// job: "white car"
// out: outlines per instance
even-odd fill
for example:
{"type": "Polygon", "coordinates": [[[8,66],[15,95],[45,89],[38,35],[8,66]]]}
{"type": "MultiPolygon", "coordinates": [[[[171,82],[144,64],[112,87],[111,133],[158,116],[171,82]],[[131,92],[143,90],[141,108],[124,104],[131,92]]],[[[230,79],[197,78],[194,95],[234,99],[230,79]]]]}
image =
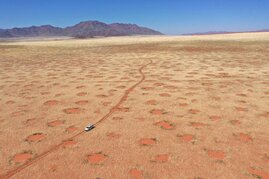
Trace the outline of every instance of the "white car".
{"type": "Polygon", "coordinates": [[[87,127],[86,126],[84,130],[87,132],[95,128],[95,126],[91,124],[90,123],[87,127]]]}

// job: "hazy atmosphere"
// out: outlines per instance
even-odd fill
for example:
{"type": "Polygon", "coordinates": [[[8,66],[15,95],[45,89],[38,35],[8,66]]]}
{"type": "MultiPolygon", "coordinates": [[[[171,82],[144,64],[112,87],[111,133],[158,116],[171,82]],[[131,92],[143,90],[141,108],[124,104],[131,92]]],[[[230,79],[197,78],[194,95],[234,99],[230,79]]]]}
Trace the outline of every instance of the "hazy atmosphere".
{"type": "Polygon", "coordinates": [[[56,26],[65,27],[84,20],[97,20],[109,23],[117,22],[128,23],[133,23],[152,28],[166,34],[177,34],[210,31],[242,31],[257,30],[269,28],[269,0],[181,0],[183,1],[173,0],[166,1],[162,0],[135,0],[137,1],[128,0],[124,1],[120,0],[82,0],[76,1],[56,0],[29,0],[25,1],[17,0],[10,0],[6,1],[2,0],[0,3],[0,28],[8,28],[50,24],[56,26]]]}

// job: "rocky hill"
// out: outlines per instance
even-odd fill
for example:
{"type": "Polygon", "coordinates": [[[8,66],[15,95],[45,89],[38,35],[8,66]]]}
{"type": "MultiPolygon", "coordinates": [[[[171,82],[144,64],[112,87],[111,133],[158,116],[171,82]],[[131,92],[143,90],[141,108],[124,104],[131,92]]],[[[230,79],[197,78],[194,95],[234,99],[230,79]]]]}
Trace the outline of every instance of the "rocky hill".
{"type": "Polygon", "coordinates": [[[119,23],[107,24],[102,22],[96,21],[84,21],[72,26],[64,28],[56,27],[49,25],[35,26],[20,28],[4,29],[0,29],[0,38],[24,37],[44,37],[65,36],[83,38],[93,37],[98,36],[106,36],[104,37],[112,36],[116,36],[139,35],[163,35],[159,32],[145,27],[141,27],[135,24],[127,24],[119,23]]]}

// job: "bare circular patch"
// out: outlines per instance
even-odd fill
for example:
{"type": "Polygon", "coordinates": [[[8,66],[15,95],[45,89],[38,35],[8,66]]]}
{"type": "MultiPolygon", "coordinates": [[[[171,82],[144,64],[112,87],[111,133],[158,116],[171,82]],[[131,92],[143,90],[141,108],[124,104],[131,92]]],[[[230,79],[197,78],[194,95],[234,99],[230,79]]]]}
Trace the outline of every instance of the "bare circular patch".
{"type": "Polygon", "coordinates": [[[156,105],[157,103],[157,101],[155,100],[149,100],[145,103],[148,105],[156,105]]]}
{"type": "Polygon", "coordinates": [[[99,164],[103,162],[107,157],[107,156],[101,153],[97,153],[93,154],[87,156],[87,161],[92,164],[99,164]]]}
{"type": "Polygon", "coordinates": [[[181,107],[185,107],[189,105],[186,103],[179,103],[180,108],[181,107]]]}
{"type": "Polygon", "coordinates": [[[12,160],[16,163],[23,163],[31,159],[32,158],[32,154],[29,152],[30,153],[27,152],[23,152],[25,153],[21,153],[14,155],[12,160]]]}
{"type": "Polygon", "coordinates": [[[209,116],[209,118],[213,121],[217,121],[221,119],[221,116],[211,115],[213,116],[209,116]]]}
{"type": "Polygon", "coordinates": [[[247,134],[243,133],[239,133],[238,136],[239,140],[243,141],[244,142],[249,142],[253,140],[251,136],[247,134]]]}
{"type": "Polygon", "coordinates": [[[198,122],[191,122],[191,126],[192,126],[196,128],[200,128],[206,126],[206,124],[198,122]]]}
{"type": "Polygon", "coordinates": [[[230,121],[232,125],[240,125],[242,123],[238,120],[232,120],[230,121]]]}
{"type": "Polygon", "coordinates": [[[258,178],[265,179],[269,179],[269,173],[264,171],[255,169],[254,168],[250,168],[249,167],[248,172],[258,178]]]}
{"type": "Polygon", "coordinates": [[[190,134],[183,134],[185,135],[180,135],[179,137],[181,141],[185,142],[189,142],[193,140],[194,138],[194,136],[190,134]]]}
{"type": "Polygon", "coordinates": [[[68,141],[64,141],[62,144],[62,145],[64,148],[69,147],[71,147],[77,144],[77,142],[73,140],[66,140],[68,141]]]}
{"type": "Polygon", "coordinates": [[[139,144],[143,146],[150,146],[156,144],[156,139],[154,138],[143,138],[139,140],[139,144]]]}
{"type": "Polygon", "coordinates": [[[117,120],[115,121],[119,120],[122,120],[124,118],[120,117],[113,117],[112,120],[117,120]]]}
{"type": "Polygon", "coordinates": [[[110,139],[116,139],[120,138],[121,135],[117,133],[113,132],[111,132],[107,134],[107,137],[110,139]]]}
{"type": "Polygon", "coordinates": [[[85,92],[81,92],[76,94],[78,95],[76,96],[86,96],[88,94],[85,92]]]}
{"type": "Polygon", "coordinates": [[[70,114],[78,114],[84,111],[80,108],[68,108],[63,110],[65,112],[63,113],[70,114]]]}
{"type": "Polygon", "coordinates": [[[190,109],[188,112],[191,114],[196,114],[200,112],[200,110],[194,109],[190,109]]]}
{"type": "Polygon", "coordinates": [[[6,102],[7,105],[14,104],[16,102],[11,100],[6,102]]]}
{"type": "Polygon", "coordinates": [[[219,150],[210,150],[207,152],[209,157],[219,160],[223,160],[225,157],[225,153],[223,151],[219,150]]]}
{"type": "Polygon", "coordinates": [[[77,130],[78,129],[74,126],[68,126],[70,127],[66,128],[66,131],[69,133],[71,133],[77,130]]]}
{"type": "Polygon", "coordinates": [[[52,121],[48,123],[49,128],[50,127],[54,127],[62,125],[64,122],[65,121],[59,120],[54,120],[56,121],[52,121]]]}
{"type": "Polygon", "coordinates": [[[169,155],[167,154],[158,154],[160,155],[156,155],[154,159],[154,161],[160,163],[164,163],[168,161],[169,159],[169,155]]]}
{"type": "Polygon", "coordinates": [[[154,109],[150,111],[151,114],[158,115],[162,115],[166,113],[163,109],[154,109]]]}
{"type": "Polygon", "coordinates": [[[248,111],[248,109],[243,107],[235,107],[236,110],[240,112],[244,112],[248,111]]]}
{"type": "Polygon", "coordinates": [[[163,129],[169,130],[174,129],[174,125],[171,123],[167,121],[161,121],[154,124],[155,125],[161,127],[163,129]]]}
{"type": "Polygon", "coordinates": [[[80,105],[85,105],[89,103],[89,101],[87,100],[81,100],[74,103],[80,105]]]}
{"type": "Polygon", "coordinates": [[[59,102],[56,100],[49,100],[45,102],[44,105],[49,106],[57,105],[59,102]]]}
{"type": "Polygon", "coordinates": [[[130,175],[132,179],[142,179],[143,177],[143,171],[138,169],[131,169],[129,172],[130,175]]]}
{"type": "Polygon", "coordinates": [[[26,141],[31,142],[38,142],[42,141],[45,137],[47,135],[40,133],[36,133],[34,134],[33,134],[27,137],[26,140],[26,141]]]}
{"type": "Polygon", "coordinates": [[[172,96],[168,93],[163,93],[159,94],[161,97],[168,97],[172,96]]]}

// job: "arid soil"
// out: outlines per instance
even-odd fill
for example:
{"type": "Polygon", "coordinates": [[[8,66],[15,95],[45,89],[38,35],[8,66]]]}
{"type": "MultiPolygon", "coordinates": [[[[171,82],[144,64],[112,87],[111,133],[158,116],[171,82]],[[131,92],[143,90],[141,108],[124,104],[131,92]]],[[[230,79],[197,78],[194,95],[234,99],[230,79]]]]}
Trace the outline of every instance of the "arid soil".
{"type": "Polygon", "coordinates": [[[185,37],[122,37],[102,39],[22,42],[0,42],[0,178],[45,178],[88,178],[93,179],[102,178],[146,178],[150,179],[159,178],[205,179],[209,178],[250,179],[260,178],[269,179],[269,33],[254,33],[252,34],[238,34],[185,37]],[[92,131],[84,133],[84,129],[89,123],[97,125],[92,131]]]}

